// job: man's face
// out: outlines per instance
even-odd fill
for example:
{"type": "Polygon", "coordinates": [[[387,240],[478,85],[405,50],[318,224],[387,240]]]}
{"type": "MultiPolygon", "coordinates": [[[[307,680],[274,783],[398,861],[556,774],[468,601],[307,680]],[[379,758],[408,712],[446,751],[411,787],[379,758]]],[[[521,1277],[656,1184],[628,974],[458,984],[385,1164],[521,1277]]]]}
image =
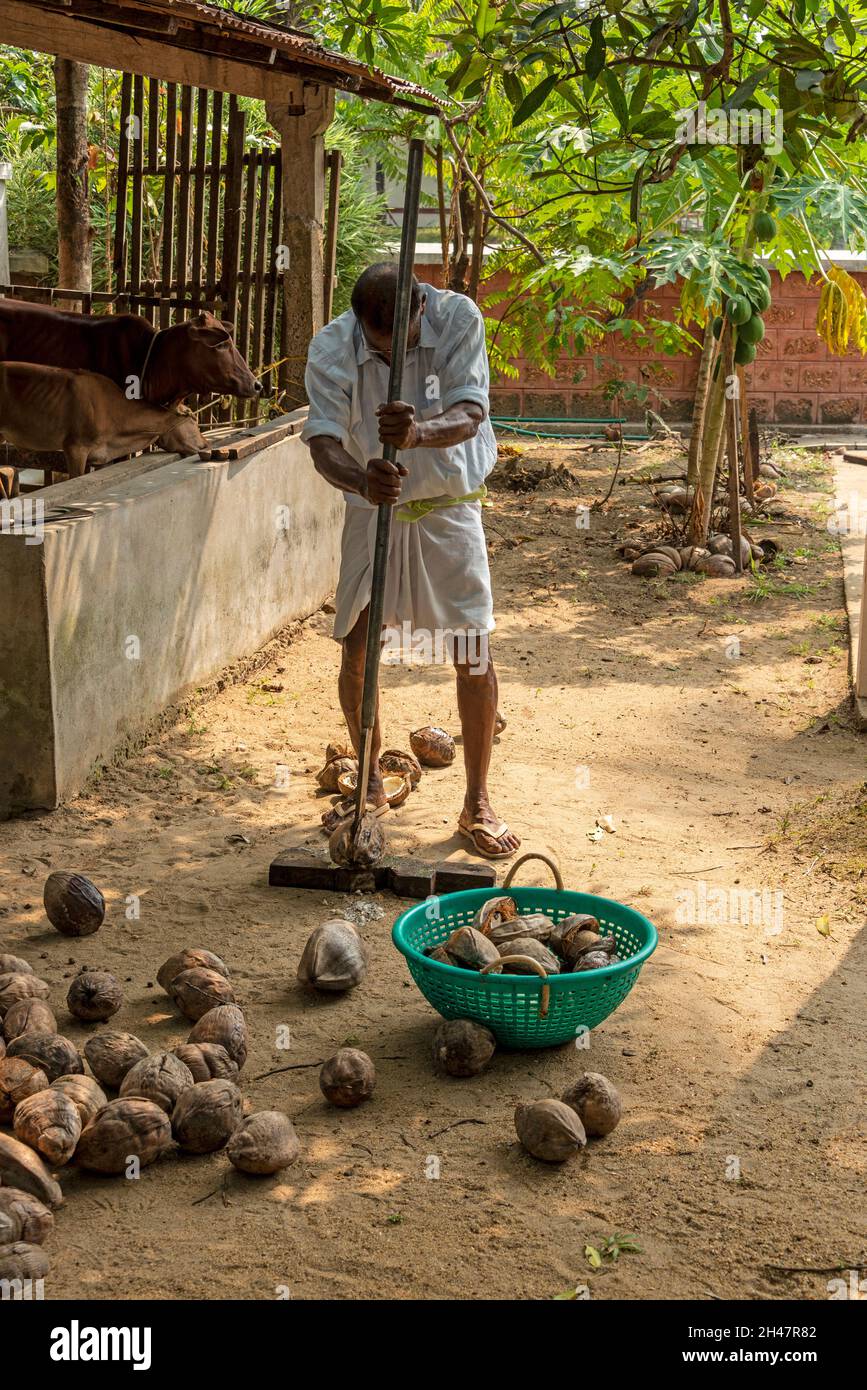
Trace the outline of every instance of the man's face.
{"type": "MultiPolygon", "coordinates": [[[[362,319],[361,324],[363,334],[368,347],[372,351],[378,354],[389,364],[391,360],[392,338],[392,328],[377,331],[362,319]]],[[[421,321],[425,303],[425,298],[423,295],[417,316],[410,320],[407,344],[408,350],[416,347],[419,341],[421,329],[421,321]]]]}

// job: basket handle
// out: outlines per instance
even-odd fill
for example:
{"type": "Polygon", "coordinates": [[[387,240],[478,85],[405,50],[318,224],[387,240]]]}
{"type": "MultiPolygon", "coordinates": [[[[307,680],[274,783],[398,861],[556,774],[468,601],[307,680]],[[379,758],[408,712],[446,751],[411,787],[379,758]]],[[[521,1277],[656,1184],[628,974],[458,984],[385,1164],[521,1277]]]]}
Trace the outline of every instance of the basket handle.
{"type": "Polygon", "coordinates": [[[504,889],[509,889],[520,866],[529,860],[542,860],[551,870],[555,880],[557,891],[564,892],[564,882],[557,862],[551,857],[544,853],[531,851],[524,854],[510,867],[503,884],[504,889]]]}
{"type": "Polygon", "coordinates": [[[531,957],[517,953],[512,955],[503,956],[498,960],[483,967],[479,973],[483,975],[494,972],[500,972],[506,964],[519,963],[530,968],[532,972],[536,973],[546,981],[540,993],[539,1017],[543,1019],[548,1015],[550,996],[550,988],[547,982],[547,973],[542,965],[531,957]]]}

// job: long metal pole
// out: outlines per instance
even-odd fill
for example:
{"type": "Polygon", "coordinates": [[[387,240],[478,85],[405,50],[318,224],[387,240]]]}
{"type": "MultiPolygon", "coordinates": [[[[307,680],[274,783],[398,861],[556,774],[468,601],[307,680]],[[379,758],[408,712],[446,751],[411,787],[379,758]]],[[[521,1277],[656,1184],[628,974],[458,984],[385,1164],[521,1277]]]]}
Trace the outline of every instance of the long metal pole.
{"type": "MultiPolygon", "coordinates": [[[[392,506],[381,503],[378,508],[368,619],[361,717],[361,741],[353,834],[357,833],[364,812],[369,778],[373,735],[378,703],[378,685],[385,586],[392,520],[392,506]]],[[[401,398],[411,304],[411,298],[424,148],[424,141],[412,140],[409,149],[393,327],[392,345],[387,400],[390,404],[401,398]]],[[[382,456],[391,463],[395,462],[397,451],[393,445],[385,444],[382,456]]]]}

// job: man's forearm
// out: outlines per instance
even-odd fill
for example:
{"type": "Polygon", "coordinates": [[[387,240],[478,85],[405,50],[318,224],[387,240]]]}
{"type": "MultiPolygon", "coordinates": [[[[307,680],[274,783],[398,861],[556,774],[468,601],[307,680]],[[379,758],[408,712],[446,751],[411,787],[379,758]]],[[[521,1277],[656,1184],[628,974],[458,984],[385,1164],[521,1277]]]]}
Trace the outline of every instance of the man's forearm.
{"type": "Polygon", "coordinates": [[[315,469],[327,482],[343,491],[366,497],[367,479],[366,472],[344,448],[338,440],[329,436],[318,435],[309,440],[309,446],[315,469]]]}
{"type": "Polygon", "coordinates": [[[458,444],[475,437],[485,416],[484,408],[473,402],[458,402],[440,415],[428,420],[416,420],[415,424],[417,437],[414,447],[446,447],[458,444]]]}

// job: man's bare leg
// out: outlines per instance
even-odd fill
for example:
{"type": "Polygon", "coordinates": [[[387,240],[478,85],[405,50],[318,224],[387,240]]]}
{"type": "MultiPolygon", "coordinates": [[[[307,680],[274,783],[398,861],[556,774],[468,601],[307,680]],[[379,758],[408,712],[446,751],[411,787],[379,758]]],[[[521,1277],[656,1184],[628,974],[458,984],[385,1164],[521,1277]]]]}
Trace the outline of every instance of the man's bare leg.
{"type": "MultiPolygon", "coordinates": [[[[487,779],[493,741],[498,699],[498,684],[495,670],[485,643],[486,660],[482,662],[454,661],[457,681],[457,700],[462,729],[466,778],[466,795],[460,821],[466,829],[477,822],[489,827],[494,833],[502,822],[495,813],[489,800],[487,779]]],[[[498,840],[493,833],[477,832],[474,838],[487,853],[494,855],[517,850],[521,840],[508,829],[498,840]]]]}
{"type": "MultiPolygon", "coordinates": [[[[361,713],[368,618],[368,609],[364,608],[351,632],[342,641],[342,655],[338,686],[340,702],[354,749],[360,759],[361,741],[361,713]]],[[[380,741],[379,706],[377,698],[377,711],[372,743],[370,769],[368,782],[367,801],[377,807],[385,803],[385,796],[379,764],[380,741]]]]}

